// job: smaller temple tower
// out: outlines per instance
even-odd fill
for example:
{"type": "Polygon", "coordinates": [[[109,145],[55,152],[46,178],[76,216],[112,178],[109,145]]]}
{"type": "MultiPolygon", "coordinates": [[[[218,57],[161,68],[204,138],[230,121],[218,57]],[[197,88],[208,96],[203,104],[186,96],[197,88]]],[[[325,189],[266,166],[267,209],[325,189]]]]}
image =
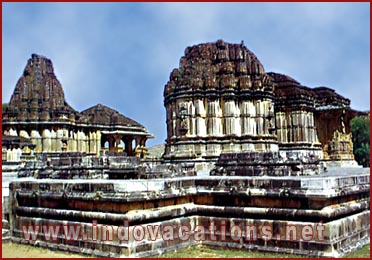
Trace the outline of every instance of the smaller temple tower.
{"type": "Polygon", "coordinates": [[[3,136],[8,140],[8,136],[21,137],[32,142],[36,153],[48,153],[77,152],[95,155],[99,155],[106,150],[126,152],[129,156],[136,155],[144,157],[146,153],[146,139],[154,137],[144,126],[112,109],[100,104],[90,108],[80,113],[72,108],[66,101],[62,87],[55,74],[51,60],[43,56],[33,54],[28,61],[23,73],[17,83],[7,108],[2,115],[3,136]],[[107,147],[104,146],[107,140],[107,147]]]}

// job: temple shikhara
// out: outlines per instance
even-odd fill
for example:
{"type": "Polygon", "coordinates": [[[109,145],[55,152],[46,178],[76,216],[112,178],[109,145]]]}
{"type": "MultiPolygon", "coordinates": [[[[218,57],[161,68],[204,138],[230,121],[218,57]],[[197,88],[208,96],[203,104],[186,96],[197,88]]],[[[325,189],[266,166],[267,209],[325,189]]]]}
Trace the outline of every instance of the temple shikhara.
{"type": "MultiPolygon", "coordinates": [[[[147,139],[153,137],[144,126],[133,120],[106,106],[99,104],[81,112],[76,111],[66,102],[61,84],[55,76],[52,62],[45,57],[34,54],[28,61],[23,74],[18,81],[6,111],[3,111],[2,123],[3,127],[3,136],[17,136],[29,139],[34,145],[34,152],[40,153],[77,152],[99,155],[105,150],[112,150],[116,151],[123,150],[129,155],[134,155],[136,150],[143,150],[147,139]]],[[[3,155],[5,151],[3,146],[3,155]]]]}
{"type": "Polygon", "coordinates": [[[60,83],[54,74],[52,62],[47,58],[33,53],[16,85],[9,103],[2,116],[3,240],[101,257],[147,257],[198,245],[322,257],[340,257],[370,243],[370,169],[358,165],[354,159],[350,122],[354,117],[366,114],[350,108],[350,100],[325,86],[308,87],[287,75],[266,71],[257,57],[242,43],[228,43],[222,40],[187,47],[178,67],[170,71],[169,80],[165,79],[164,100],[166,119],[164,126],[167,136],[161,156],[149,156],[146,140],[153,137],[142,124],[101,103],[78,113],[67,103],[60,83]],[[24,227],[43,226],[79,226],[87,234],[72,240],[62,236],[50,241],[42,230],[35,240],[25,238],[24,227]],[[292,227],[292,235],[288,237],[288,227],[292,227]]]}
{"type": "Polygon", "coordinates": [[[328,161],[348,162],[355,165],[353,154],[349,123],[358,113],[350,108],[350,100],[341,96],[331,89],[324,87],[310,88],[302,85],[291,77],[273,72],[265,73],[263,66],[255,55],[242,44],[231,44],[220,40],[214,43],[201,44],[187,48],[184,55],[180,60],[180,67],[171,72],[169,81],[165,87],[164,93],[166,112],[167,134],[168,134],[164,159],[179,161],[190,159],[205,161],[218,158],[221,153],[248,151],[266,152],[270,151],[281,152],[285,157],[289,153],[300,153],[304,156],[313,155],[328,161]]]}

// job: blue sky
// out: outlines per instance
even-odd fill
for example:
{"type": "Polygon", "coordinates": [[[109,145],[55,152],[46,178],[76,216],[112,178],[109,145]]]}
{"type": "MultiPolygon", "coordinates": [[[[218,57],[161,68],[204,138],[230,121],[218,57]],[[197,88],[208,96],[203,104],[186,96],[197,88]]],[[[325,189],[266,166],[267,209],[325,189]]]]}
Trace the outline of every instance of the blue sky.
{"type": "Polygon", "coordinates": [[[67,102],[76,110],[81,111],[98,103],[107,105],[134,119],[144,125],[156,138],[148,142],[149,146],[165,142],[166,135],[165,112],[163,104],[163,90],[173,68],[177,67],[186,47],[203,42],[213,42],[221,38],[228,42],[240,43],[243,39],[245,44],[260,60],[267,72],[273,71],[289,75],[303,84],[311,87],[328,86],[350,99],[352,108],[369,111],[370,103],[370,3],[364,3],[3,3],[2,80],[3,102],[8,102],[18,79],[21,75],[28,59],[33,52],[46,56],[53,61],[56,75],[62,84],[67,102]]]}

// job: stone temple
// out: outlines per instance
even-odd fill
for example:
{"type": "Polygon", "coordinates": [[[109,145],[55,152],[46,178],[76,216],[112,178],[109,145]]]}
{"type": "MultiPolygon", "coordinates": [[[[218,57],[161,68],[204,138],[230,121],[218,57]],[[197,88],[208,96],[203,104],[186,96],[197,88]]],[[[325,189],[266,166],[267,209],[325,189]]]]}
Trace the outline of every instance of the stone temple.
{"type": "Polygon", "coordinates": [[[215,161],[221,153],[248,151],[280,151],[285,158],[290,153],[298,153],[304,156],[312,154],[328,161],[341,161],[355,164],[353,154],[349,124],[351,119],[359,113],[350,108],[350,100],[341,96],[331,89],[325,87],[307,88],[288,76],[275,73],[265,73],[263,66],[255,55],[242,44],[231,44],[220,40],[214,43],[201,44],[187,48],[178,68],[173,70],[164,91],[164,103],[166,108],[167,138],[164,158],[171,161],[193,160],[203,162],[215,161]]]}
{"type": "Polygon", "coordinates": [[[96,256],[111,257],[146,257],[197,245],[298,254],[319,257],[340,257],[370,242],[370,169],[358,166],[354,159],[349,122],[354,117],[364,113],[350,109],[350,101],[325,86],[311,88],[303,85],[291,77],[273,72],[266,72],[257,57],[244,44],[233,44],[219,41],[187,47],[178,67],[172,71],[164,89],[167,135],[164,153],[160,158],[146,158],[145,139],[153,137],[142,125],[103,105],[98,105],[78,113],[65,102],[62,89],[54,75],[50,60],[34,54],[17,85],[3,119],[3,163],[3,240],[96,256]],[[83,233],[72,240],[60,231],[52,240],[44,227],[80,227],[83,233]],[[24,230],[30,226],[41,230],[27,235],[24,230]]]}
{"type": "MultiPolygon", "coordinates": [[[[105,150],[105,142],[108,150],[124,150],[129,155],[134,155],[137,148],[141,149],[145,147],[146,140],[153,137],[144,126],[112,109],[100,104],[87,109],[80,113],[75,110],[66,102],[62,87],[55,75],[51,60],[39,55],[33,54],[28,61],[23,73],[17,83],[7,109],[3,111],[2,122],[4,136],[17,136],[27,138],[35,145],[34,152],[40,153],[80,152],[82,153],[98,155],[105,150]]],[[[15,147],[8,149],[2,151],[10,153],[15,147]]]]}

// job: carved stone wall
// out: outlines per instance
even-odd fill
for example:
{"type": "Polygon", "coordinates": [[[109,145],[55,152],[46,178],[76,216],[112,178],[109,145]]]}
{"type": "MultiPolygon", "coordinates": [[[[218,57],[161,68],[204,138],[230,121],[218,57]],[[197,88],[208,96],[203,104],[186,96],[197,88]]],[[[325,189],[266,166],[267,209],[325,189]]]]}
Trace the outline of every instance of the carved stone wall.
{"type": "Polygon", "coordinates": [[[315,156],[319,158],[329,158],[329,150],[332,146],[333,158],[353,158],[352,150],[346,141],[339,142],[333,137],[335,130],[346,134],[350,133],[349,122],[357,114],[350,107],[350,100],[341,96],[332,89],[325,87],[310,88],[302,85],[297,81],[286,75],[271,72],[265,73],[262,65],[254,54],[242,44],[233,44],[218,40],[217,42],[201,44],[186,48],[185,54],[180,60],[179,68],[173,70],[164,91],[164,103],[166,108],[167,136],[165,152],[165,159],[176,160],[200,159],[205,160],[215,159],[219,154],[229,152],[254,151],[282,151],[282,156],[289,156],[293,153],[297,153],[303,156],[315,156]],[[344,111],[342,116],[339,111],[344,111]]]}
{"type": "Polygon", "coordinates": [[[172,71],[164,93],[165,100],[167,129],[168,134],[165,154],[165,158],[172,159],[209,159],[217,158],[221,152],[235,152],[244,150],[259,151],[278,150],[276,138],[272,131],[274,127],[274,107],[273,100],[274,94],[273,84],[270,77],[265,74],[263,67],[255,55],[242,44],[231,44],[220,40],[214,43],[209,43],[188,47],[185,51],[185,56],[181,58],[180,67],[172,71]]]}

